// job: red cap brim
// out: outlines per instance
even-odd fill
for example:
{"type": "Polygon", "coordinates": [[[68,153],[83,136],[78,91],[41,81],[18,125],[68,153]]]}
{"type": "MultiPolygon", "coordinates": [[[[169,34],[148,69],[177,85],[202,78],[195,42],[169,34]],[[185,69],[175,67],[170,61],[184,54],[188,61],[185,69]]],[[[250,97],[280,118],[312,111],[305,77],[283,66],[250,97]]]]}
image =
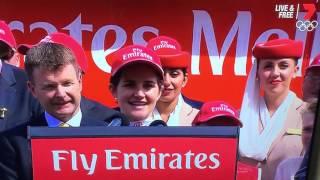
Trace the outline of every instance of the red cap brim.
{"type": "MultiPolygon", "coordinates": [[[[225,117],[231,119],[234,123],[231,124],[234,125],[232,124],[237,125],[239,125],[237,126],[243,127],[243,126],[242,122],[238,119],[232,116],[223,114],[215,114],[217,115],[207,117],[202,119],[200,116],[195,123],[194,121],[194,124],[197,125],[204,123],[210,123],[208,122],[212,121],[214,122],[214,120],[211,120],[218,117],[225,117]]],[[[228,125],[232,125],[230,124],[228,122],[228,125]]],[[[226,124],[227,124],[227,123],[223,123],[226,124]]],[[[216,123],[212,123],[214,124],[216,123]]]]}

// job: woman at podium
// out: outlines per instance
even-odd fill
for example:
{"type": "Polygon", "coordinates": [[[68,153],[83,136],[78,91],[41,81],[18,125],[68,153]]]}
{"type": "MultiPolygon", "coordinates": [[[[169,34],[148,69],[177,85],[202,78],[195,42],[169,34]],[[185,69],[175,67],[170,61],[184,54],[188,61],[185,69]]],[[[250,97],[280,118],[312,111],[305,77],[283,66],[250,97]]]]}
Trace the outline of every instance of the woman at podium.
{"type": "Polygon", "coordinates": [[[242,161],[248,162],[256,165],[262,169],[262,179],[266,180],[270,180],[274,179],[275,172],[278,165],[284,159],[301,155],[303,147],[301,140],[301,125],[302,121],[300,112],[302,108],[303,103],[290,88],[291,81],[295,78],[298,70],[298,59],[302,56],[303,50],[303,42],[287,39],[277,39],[257,44],[253,49],[253,54],[255,60],[248,77],[241,107],[240,118],[244,126],[240,130],[240,135],[239,148],[242,161]]]}
{"type": "Polygon", "coordinates": [[[160,120],[161,118],[153,113],[156,103],[160,97],[163,84],[163,71],[159,57],[151,50],[139,45],[133,45],[122,48],[110,55],[112,69],[111,70],[110,86],[109,88],[111,92],[118,104],[120,111],[129,118],[131,126],[148,126],[155,120],[160,120]]]}

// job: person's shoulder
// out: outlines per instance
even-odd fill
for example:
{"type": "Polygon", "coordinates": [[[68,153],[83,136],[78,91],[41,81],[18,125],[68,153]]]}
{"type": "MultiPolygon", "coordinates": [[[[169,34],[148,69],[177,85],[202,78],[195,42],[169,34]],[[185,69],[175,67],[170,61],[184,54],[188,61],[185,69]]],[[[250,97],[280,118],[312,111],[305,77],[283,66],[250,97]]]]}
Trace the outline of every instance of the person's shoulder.
{"type": "Polygon", "coordinates": [[[12,128],[8,129],[3,132],[1,132],[0,137],[3,138],[11,139],[20,138],[18,139],[23,138],[27,138],[27,136],[28,126],[30,125],[29,122],[24,122],[26,123],[23,123],[19,125],[12,128]]]}
{"type": "Polygon", "coordinates": [[[304,101],[298,97],[296,96],[293,101],[293,106],[296,107],[294,108],[298,110],[301,109],[299,110],[303,109],[304,105],[304,101]]]}
{"type": "Polygon", "coordinates": [[[299,156],[300,157],[295,157],[286,159],[280,162],[280,163],[277,168],[276,173],[275,180],[286,179],[290,179],[295,174],[299,167],[303,159],[303,157],[299,156]]]}
{"type": "Polygon", "coordinates": [[[82,96],[80,106],[80,108],[82,112],[84,118],[95,119],[101,120],[106,122],[110,122],[115,119],[118,118],[119,118],[124,121],[127,121],[127,118],[121,113],[120,112],[103,105],[103,104],[100,103],[82,96]]]}
{"type": "Polygon", "coordinates": [[[84,110],[92,109],[111,112],[116,112],[116,111],[98,102],[87,98],[83,96],[81,98],[81,109],[84,108],[84,110]]]}
{"type": "Polygon", "coordinates": [[[2,70],[1,70],[3,74],[4,79],[6,79],[9,84],[14,85],[15,89],[19,90],[20,91],[26,91],[27,87],[27,83],[28,79],[27,75],[24,70],[23,70],[19,68],[6,63],[3,63],[2,70]]]}
{"type": "Polygon", "coordinates": [[[203,102],[197,100],[191,99],[183,95],[182,95],[184,102],[192,107],[196,109],[200,109],[203,104],[203,102]]]}
{"type": "Polygon", "coordinates": [[[26,72],[24,70],[12,65],[5,63],[1,64],[3,65],[3,68],[8,70],[9,71],[13,72],[13,73],[16,78],[20,78],[24,80],[27,80],[28,79],[27,76],[26,72]]]}
{"type": "Polygon", "coordinates": [[[303,159],[303,156],[296,156],[298,157],[294,157],[286,159],[280,162],[279,166],[283,166],[285,167],[290,164],[298,164],[298,166],[300,165],[303,159]]]}
{"type": "Polygon", "coordinates": [[[84,114],[85,113],[95,113],[92,115],[96,116],[100,116],[104,115],[105,116],[109,116],[120,115],[121,113],[102,104],[98,102],[87,98],[83,96],[82,95],[81,100],[80,107],[84,114]]]}

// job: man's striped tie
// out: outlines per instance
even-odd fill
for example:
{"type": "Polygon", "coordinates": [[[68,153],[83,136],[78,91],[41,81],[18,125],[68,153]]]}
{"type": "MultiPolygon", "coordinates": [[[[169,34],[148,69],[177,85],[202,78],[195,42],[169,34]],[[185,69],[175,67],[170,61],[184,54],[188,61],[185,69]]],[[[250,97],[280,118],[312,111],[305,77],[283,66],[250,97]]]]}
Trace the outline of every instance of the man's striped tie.
{"type": "Polygon", "coordinates": [[[60,122],[59,127],[64,127],[64,128],[68,127],[72,127],[67,123],[61,123],[60,122]]]}

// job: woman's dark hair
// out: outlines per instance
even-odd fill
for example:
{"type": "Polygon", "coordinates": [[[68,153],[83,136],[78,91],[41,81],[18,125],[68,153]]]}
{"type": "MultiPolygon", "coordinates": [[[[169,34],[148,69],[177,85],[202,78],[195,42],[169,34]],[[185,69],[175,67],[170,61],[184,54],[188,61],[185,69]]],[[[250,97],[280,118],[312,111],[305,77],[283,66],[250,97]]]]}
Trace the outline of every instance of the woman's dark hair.
{"type": "Polygon", "coordinates": [[[182,71],[185,77],[187,74],[187,68],[181,68],[182,71]]]}
{"type": "Polygon", "coordinates": [[[4,60],[8,60],[15,54],[15,50],[5,43],[0,42],[0,48],[1,50],[0,55],[0,59],[4,60]]]}

